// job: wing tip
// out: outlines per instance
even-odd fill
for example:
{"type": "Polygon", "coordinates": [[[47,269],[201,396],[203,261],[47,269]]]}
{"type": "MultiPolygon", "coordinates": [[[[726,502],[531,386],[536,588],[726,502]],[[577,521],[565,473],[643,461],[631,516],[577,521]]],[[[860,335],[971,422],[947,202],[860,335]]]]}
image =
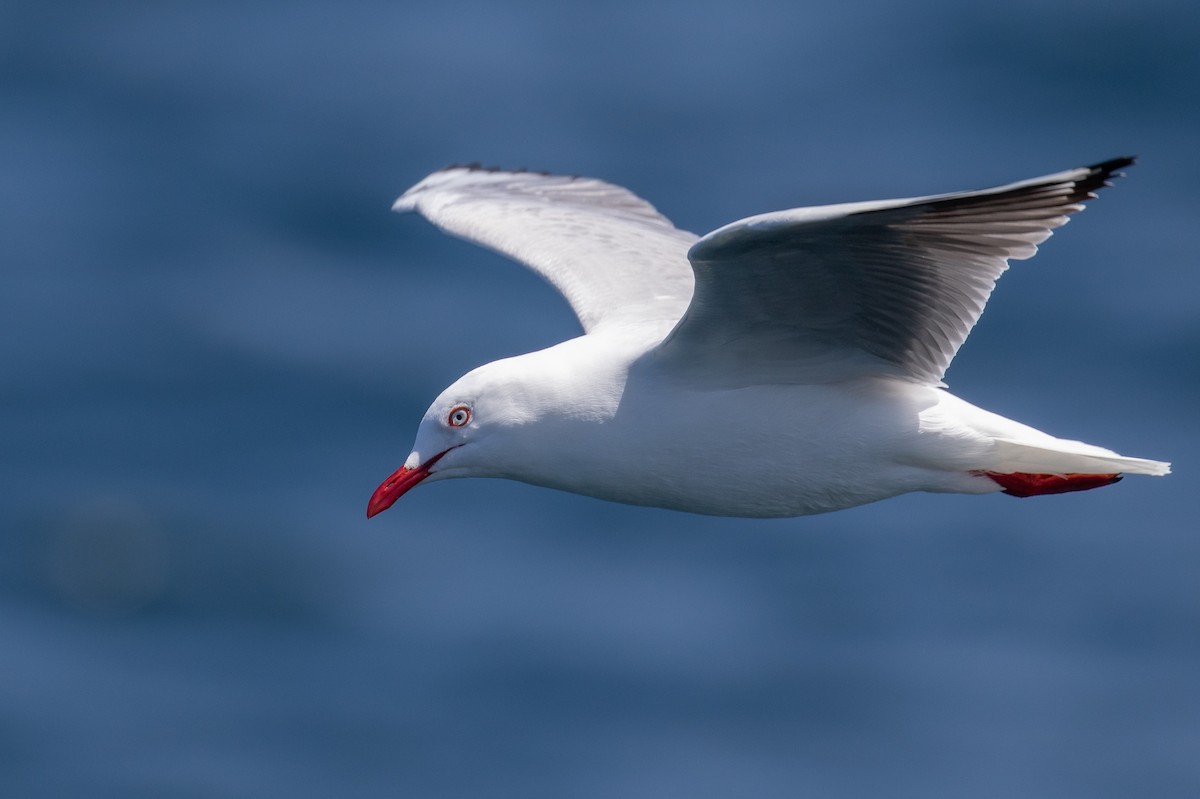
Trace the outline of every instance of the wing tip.
{"type": "Polygon", "coordinates": [[[1136,164],[1138,156],[1134,155],[1117,157],[1085,167],[1087,174],[1081,179],[1076,181],[1076,190],[1083,199],[1095,199],[1099,189],[1112,185],[1112,180],[1125,176],[1123,169],[1136,164]]]}
{"type": "Polygon", "coordinates": [[[477,161],[466,163],[454,163],[429,174],[408,190],[393,203],[391,210],[398,213],[404,213],[418,210],[418,196],[430,189],[442,187],[453,181],[456,177],[473,174],[491,177],[514,176],[524,176],[534,178],[553,178],[569,182],[582,179],[577,175],[566,175],[525,168],[506,168],[498,166],[489,166],[477,161]]]}
{"type": "Polygon", "coordinates": [[[1114,173],[1116,173],[1123,168],[1137,164],[1138,155],[1127,155],[1112,158],[1092,165],[1087,168],[1091,171],[1097,173],[1106,173],[1115,176],[1120,176],[1114,173]]]}

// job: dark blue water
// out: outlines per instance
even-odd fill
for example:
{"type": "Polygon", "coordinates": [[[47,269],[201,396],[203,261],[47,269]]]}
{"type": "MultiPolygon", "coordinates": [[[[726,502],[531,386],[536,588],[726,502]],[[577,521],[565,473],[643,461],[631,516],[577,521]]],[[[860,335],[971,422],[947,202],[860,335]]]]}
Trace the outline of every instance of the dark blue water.
{"type": "Polygon", "coordinates": [[[0,11],[0,779],[4,796],[103,797],[1187,797],[1200,795],[1200,547],[1196,411],[1200,380],[1200,274],[1196,270],[1200,121],[1200,13],[1191,1],[944,3],[607,3],[601,9],[554,3],[7,3],[0,11]],[[799,205],[978,188],[1128,153],[1143,157],[1124,180],[1008,277],[947,378],[961,396],[1056,433],[1175,463],[1177,474],[1077,495],[1029,500],[915,495],[833,515],[771,522],[717,519],[618,506],[500,481],[458,481],[424,487],[369,524],[363,514],[368,494],[404,458],[424,406],[449,382],[478,363],[548,345],[577,333],[567,306],[533,275],[387,210],[400,191],[447,162],[477,161],[599,176],[634,188],[682,226],[700,232],[749,214],[799,205]]]}

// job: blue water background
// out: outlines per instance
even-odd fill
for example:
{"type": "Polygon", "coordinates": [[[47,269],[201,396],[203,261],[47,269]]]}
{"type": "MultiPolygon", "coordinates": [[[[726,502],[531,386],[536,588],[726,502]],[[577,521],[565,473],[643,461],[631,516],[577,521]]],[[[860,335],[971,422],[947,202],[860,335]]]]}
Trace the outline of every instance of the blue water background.
{"type": "Polygon", "coordinates": [[[739,3],[49,2],[0,6],[0,794],[15,797],[1056,797],[1200,797],[1200,440],[1200,270],[1200,7],[1191,0],[739,3]],[[592,175],[631,187],[683,227],[700,232],[750,214],[796,206],[983,187],[1134,152],[1142,157],[1130,174],[1006,278],[947,378],[961,396],[1063,436],[1176,462],[1175,476],[1042,499],[913,495],[832,515],[777,521],[719,519],[621,506],[500,481],[454,481],[423,487],[369,523],[363,510],[371,490],[403,460],[425,405],[458,375],[483,362],[549,345],[578,332],[567,305],[534,275],[389,210],[391,199],[431,170],[462,160],[592,175]]]}

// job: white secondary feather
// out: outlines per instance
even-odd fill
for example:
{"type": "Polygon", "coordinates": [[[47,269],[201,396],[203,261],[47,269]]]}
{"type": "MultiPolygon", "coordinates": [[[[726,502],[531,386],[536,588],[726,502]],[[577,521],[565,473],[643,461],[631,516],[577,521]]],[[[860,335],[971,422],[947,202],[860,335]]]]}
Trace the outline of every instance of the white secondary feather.
{"type": "Polygon", "coordinates": [[[377,490],[367,513],[377,513],[422,479],[497,475],[619,501],[725,515],[784,516],[836,510],[908,491],[1046,493],[1097,487],[1119,472],[1166,475],[1170,465],[1056,437],[965,403],[942,389],[942,375],[979,317],[1008,261],[1026,258],[1132,158],[1115,160],[982,191],[788,210],[749,217],[696,239],[626,189],[593,179],[460,166],[433,173],[398,199],[394,210],[418,212],[446,231],[506,254],[546,278],[568,299],[586,334],[548,349],[478,367],[444,391],[426,414],[406,464],[377,490]]]}

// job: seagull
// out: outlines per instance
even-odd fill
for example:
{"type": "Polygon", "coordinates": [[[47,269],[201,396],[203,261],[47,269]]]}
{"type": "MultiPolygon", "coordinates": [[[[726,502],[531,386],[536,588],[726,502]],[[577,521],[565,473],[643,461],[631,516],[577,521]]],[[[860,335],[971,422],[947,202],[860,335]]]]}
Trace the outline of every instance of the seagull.
{"type": "Polygon", "coordinates": [[[468,165],[449,167],[423,179],[394,202],[396,212],[417,212],[445,232],[502,253],[547,279],[567,300],[584,334],[542,350],[481,365],[455,382],[436,398],[420,422],[411,455],[371,496],[366,515],[377,515],[418,484],[459,477],[500,477],[623,503],[734,517],[788,517],[836,511],[914,491],[1028,496],[1086,490],[1114,483],[1124,474],[1166,475],[1169,463],[1123,456],[1099,446],[1062,439],[972,405],[948,392],[942,378],[1011,260],[1023,260],[1135,159],[1124,157],[993,188],[921,197],[797,208],[747,217],[700,236],[680,229],[631,191],[598,179],[468,165]]]}

